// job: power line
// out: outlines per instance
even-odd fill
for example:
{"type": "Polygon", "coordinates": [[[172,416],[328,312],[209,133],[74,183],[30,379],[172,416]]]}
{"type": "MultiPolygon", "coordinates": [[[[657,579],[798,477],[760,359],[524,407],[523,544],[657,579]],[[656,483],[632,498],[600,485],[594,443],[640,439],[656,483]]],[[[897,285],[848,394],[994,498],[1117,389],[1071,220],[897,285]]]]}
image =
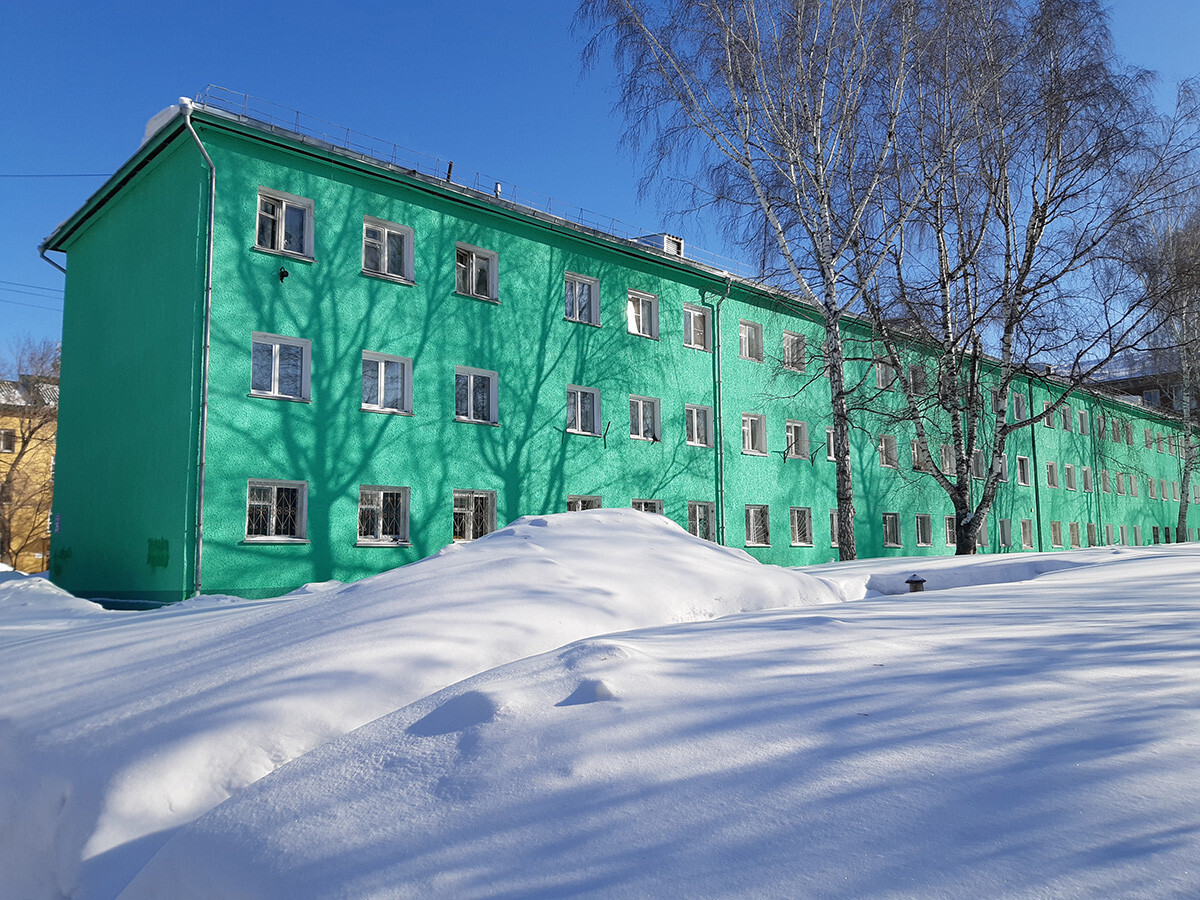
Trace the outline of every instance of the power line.
{"type": "Polygon", "coordinates": [[[64,289],[60,288],[54,288],[25,283],[2,280],[0,280],[0,285],[12,285],[17,287],[32,288],[34,289],[62,294],[64,289]]]}
{"type": "Polygon", "coordinates": [[[0,298],[0,303],[4,303],[12,305],[16,305],[26,307],[62,314],[63,310],[58,308],[41,306],[36,304],[0,298]]]}
{"type": "Polygon", "coordinates": [[[43,299],[56,299],[60,300],[64,298],[61,293],[56,296],[35,291],[23,290],[15,288],[4,287],[0,287],[0,292],[7,293],[12,293],[37,297],[43,299]]]}

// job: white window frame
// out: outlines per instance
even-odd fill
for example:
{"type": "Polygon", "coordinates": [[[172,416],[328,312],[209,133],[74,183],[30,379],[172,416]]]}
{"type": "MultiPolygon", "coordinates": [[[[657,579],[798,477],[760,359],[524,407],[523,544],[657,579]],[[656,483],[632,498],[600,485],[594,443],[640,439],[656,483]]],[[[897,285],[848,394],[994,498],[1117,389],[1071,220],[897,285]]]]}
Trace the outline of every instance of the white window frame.
{"type": "Polygon", "coordinates": [[[1102,493],[1108,494],[1111,493],[1111,479],[1109,470],[1103,469],[1101,472],[1101,487],[1102,493]]]}
{"type": "Polygon", "coordinates": [[[363,372],[363,397],[361,407],[363,411],[410,415],[412,411],[412,359],[364,350],[362,354],[363,372]],[[384,400],[384,393],[381,389],[385,382],[386,374],[389,363],[399,366],[401,374],[401,389],[398,405],[385,405],[384,400]],[[366,369],[373,363],[376,371],[376,395],[375,402],[368,402],[366,395],[366,369]]]}
{"type": "Polygon", "coordinates": [[[928,379],[925,367],[919,364],[913,364],[909,366],[908,375],[908,383],[911,393],[915,396],[920,397],[926,395],[928,391],[928,379]]]}
{"type": "Polygon", "coordinates": [[[630,439],[656,442],[661,440],[661,415],[660,400],[656,398],[634,395],[630,395],[629,399],[630,413],[630,439]],[[646,410],[651,411],[651,433],[646,433],[646,410]]]}
{"type": "Polygon", "coordinates": [[[1031,482],[1031,473],[1030,458],[1025,456],[1017,455],[1017,484],[1021,486],[1029,486],[1031,482]]]}
{"type": "Polygon", "coordinates": [[[946,546],[956,546],[957,542],[956,523],[956,516],[947,514],[944,518],[944,537],[946,546]]]}
{"type": "Polygon", "coordinates": [[[1052,409],[1053,404],[1049,401],[1043,401],[1043,426],[1050,429],[1055,429],[1054,415],[1052,409]]]}
{"type": "Polygon", "coordinates": [[[1079,522],[1070,522],[1068,528],[1068,544],[1073,549],[1077,549],[1081,548],[1081,534],[1079,522]]]}
{"type": "Polygon", "coordinates": [[[1082,477],[1082,485],[1083,491],[1089,493],[1094,491],[1093,473],[1091,467],[1083,466],[1081,471],[1082,477]]]}
{"type": "Polygon", "coordinates": [[[915,514],[916,546],[921,547],[932,547],[932,514],[915,514]]]}
{"type": "Polygon", "coordinates": [[[876,387],[880,390],[891,390],[897,379],[897,374],[896,370],[889,361],[883,360],[875,360],[876,387]]]}
{"type": "Polygon", "coordinates": [[[986,478],[986,464],[984,458],[983,449],[977,448],[972,451],[970,470],[972,478],[980,480],[986,478]]]}
{"type": "Polygon", "coordinates": [[[953,446],[944,442],[939,448],[939,460],[941,467],[940,471],[944,474],[949,475],[954,474],[956,470],[956,462],[953,446]]]}
{"type": "Polygon", "coordinates": [[[630,506],[637,511],[652,514],[663,515],[663,501],[660,499],[633,499],[630,506]]]}
{"type": "Polygon", "coordinates": [[[745,504],[745,521],[746,531],[745,546],[763,547],[770,546],[769,506],[764,504],[745,504]]]}
{"type": "Polygon", "coordinates": [[[897,512],[882,512],[883,546],[888,548],[899,547],[903,546],[900,524],[900,514],[897,512]]]}
{"type": "Polygon", "coordinates": [[[315,237],[314,232],[315,206],[313,200],[265,187],[260,185],[257,194],[254,241],[254,249],[298,259],[314,260],[315,237]],[[298,248],[287,246],[287,227],[288,213],[292,210],[298,210],[303,218],[303,231],[298,248]],[[273,233],[269,242],[263,242],[263,218],[273,222],[273,233]],[[273,214],[263,210],[266,203],[277,204],[277,212],[273,214]]]}
{"type": "Polygon", "coordinates": [[[898,468],[898,449],[895,435],[881,435],[878,442],[879,462],[881,467],[894,469],[898,468]]]}
{"type": "MultiPolygon", "coordinates": [[[[245,533],[244,540],[248,543],[308,543],[306,537],[308,482],[271,479],[252,479],[247,480],[245,533]],[[270,512],[266,534],[250,533],[251,516],[253,490],[257,489],[270,489],[270,497],[267,503],[270,512]],[[294,533],[289,534],[277,533],[279,510],[279,494],[280,490],[296,490],[296,507],[294,519],[294,533]]],[[[256,506],[264,506],[260,501],[256,506]]]]}
{"type": "Polygon", "coordinates": [[[564,278],[564,320],[600,327],[600,279],[566,271],[564,278]],[[584,285],[589,289],[590,298],[586,317],[581,311],[582,307],[579,301],[579,291],[584,285]]]}
{"type": "Polygon", "coordinates": [[[591,388],[569,384],[566,388],[566,429],[568,433],[596,436],[600,436],[601,410],[601,396],[599,390],[591,388]],[[589,395],[592,399],[592,421],[589,428],[583,421],[583,398],[589,395]]]}
{"type": "Polygon", "coordinates": [[[1011,519],[998,519],[999,539],[999,544],[1001,547],[1010,548],[1012,545],[1011,519]]]}
{"type": "Polygon", "coordinates": [[[698,538],[712,542],[716,541],[715,503],[711,501],[688,501],[688,524],[687,529],[689,533],[698,538]]]}
{"type": "Polygon", "coordinates": [[[1144,430],[1144,435],[1145,449],[1152,449],[1153,443],[1153,433],[1147,426],[1144,430]]]}
{"type": "Polygon", "coordinates": [[[602,497],[598,495],[568,495],[567,500],[567,512],[583,511],[602,508],[602,497]]]}
{"type": "Polygon", "coordinates": [[[654,340],[659,339],[659,299],[657,295],[631,289],[627,293],[627,325],[629,333],[654,340]]]}
{"type": "Polygon", "coordinates": [[[1075,465],[1067,463],[1063,467],[1064,484],[1066,489],[1073,491],[1077,490],[1077,482],[1075,469],[1075,465]]]}
{"type": "Polygon", "coordinates": [[[794,459],[810,459],[809,433],[808,423],[800,420],[786,420],[785,429],[787,444],[786,457],[794,459]]]}
{"type": "Polygon", "coordinates": [[[765,426],[766,420],[765,415],[749,413],[742,413],[743,454],[767,456],[767,447],[765,426]]]}
{"type": "Polygon", "coordinates": [[[1031,519],[1021,519],[1021,549],[1033,549],[1034,545],[1033,524],[1031,519]]]}
{"type": "Polygon", "coordinates": [[[1135,525],[1133,528],[1134,546],[1142,546],[1142,531],[1141,526],[1135,525]]]}
{"type": "Polygon", "coordinates": [[[1064,404],[1060,409],[1061,426],[1063,431],[1067,433],[1071,432],[1074,418],[1070,406],[1064,404]]]}
{"type": "Polygon", "coordinates": [[[1064,547],[1061,521],[1053,520],[1050,523],[1051,548],[1060,549],[1064,547]]]}
{"type": "Polygon", "coordinates": [[[838,510],[835,508],[829,510],[830,530],[830,547],[839,547],[838,526],[839,525],[838,510]]]}
{"type": "Polygon", "coordinates": [[[683,304],[684,347],[710,353],[712,348],[711,314],[709,309],[692,304],[683,304]],[[699,323],[700,339],[696,337],[697,323],[699,323]]]}
{"type": "Polygon", "coordinates": [[[1148,479],[1148,493],[1150,499],[1158,499],[1157,492],[1157,484],[1156,479],[1151,475],[1148,479]]]}
{"type": "Polygon", "coordinates": [[[739,358],[761,363],[764,359],[763,326],[751,320],[740,319],[739,324],[739,358]]]}
{"type": "Polygon", "coordinates": [[[1018,421],[1026,420],[1028,411],[1027,406],[1027,401],[1025,395],[1017,392],[1013,392],[1014,412],[1014,419],[1018,421]]]}
{"type": "Polygon", "coordinates": [[[998,471],[998,481],[1006,484],[1009,480],[1009,476],[1008,457],[1007,452],[1003,452],[996,463],[996,467],[998,471]]]}
{"type": "Polygon", "coordinates": [[[711,407],[694,404],[685,404],[686,443],[690,446],[701,447],[713,447],[713,412],[711,407]]]}
{"type": "Polygon", "coordinates": [[[14,429],[0,429],[0,453],[14,453],[15,449],[16,433],[14,429]]]}
{"type": "Polygon", "coordinates": [[[806,371],[807,363],[807,349],[806,336],[797,332],[784,331],[782,337],[782,367],[788,370],[802,373],[806,371]]]}
{"type": "Polygon", "coordinates": [[[1086,410],[1078,410],[1078,433],[1085,435],[1089,434],[1088,425],[1088,414],[1086,410]]]}
{"type": "Polygon", "coordinates": [[[455,260],[455,292],[462,296],[498,303],[498,252],[482,248],[461,242],[457,242],[455,260]],[[479,269],[482,262],[487,264],[487,280],[486,293],[479,293],[477,287],[479,276],[479,269]]]}
{"type": "Polygon", "coordinates": [[[452,538],[455,543],[471,542],[496,530],[496,491],[456,489],[453,492],[452,538]],[[463,529],[458,529],[454,521],[461,512],[464,516],[463,529]],[[483,500],[483,521],[479,522],[477,502],[483,500]],[[467,509],[466,504],[470,504],[471,508],[467,509]]]}
{"type": "Polygon", "coordinates": [[[456,421],[478,424],[498,425],[498,374],[494,371],[465,366],[455,366],[454,396],[455,400],[455,417],[456,421]],[[476,414],[475,405],[475,382],[481,378],[489,379],[489,414],[487,418],[476,414]],[[460,378],[466,379],[467,389],[467,411],[464,415],[458,411],[458,387],[460,378]]]}
{"type": "Polygon", "coordinates": [[[410,546],[409,518],[410,488],[405,486],[360,485],[358,516],[358,529],[357,546],[410,546]],[[395,534],[383,534],[384,510],[384,497],[388,494],[399,495],[398,529],[395,534]],[[374,512],[374,527],[370,535],[364,535],[364,511],[374,512]],[[364,499],[370,506],[364,506],[364,499]]]}
{"type": "Polygon", "coordinates": [[[1058,465],[1056,461],[1047,461],[1045,465],[1046,467],[1046,483],[1049,488],[1058,488],[1059,484],[1058,465]]]}
{"type": "Polygon", "coordinates": [[[1096,524],[1088,522],[1086,527],[1088,546],[1091,547],[1095,547],[1098,542],[1098,536],[1096,524]]]}
{"type": "Polygon", "coordinates": [[[813,536],[812,512],[810,507],[790,507],[791,546],[799,546],[810,547],[814,545],[813,536]]]}
{"type": "Polygon", "coordinates": [[[910,444],[913,471],[927,473],[931,473],[934,468],[933,463],[926,444],[917,439],[911,439],[910,444]]]}
{"type": "Polygon", "coordinates": [[[834,440],[834,430],[833,426],[828,426],[826,429],[826,459],[830,461],[835,461],[836,459],[834,440]]]}
{"type": "Polygon", "coordinates": [[[410,227],[364,215],[363,228],[363,238],[362,269],[364,274],[407,284],[414,284],[414,230],[410,227]],[[378,253],[380,268],[375,269],[368,266],[368,247],[374,247],[378,253]],[[398,260],[390,241],[393,236],[400,237],[401,244],[398,260]],[[383,232],[377,237],[368,235],[370,231],[383,232]]]}
{"type": "Polygon", "coordinates": [[[252,331],[251,366],[251,396],[273,399],[289,400],[306,402],[310,400],[311,360],[311,340],[287,336],[252,331]],[[300,392],[298,394],[284,393],[280,391],[280,347],[297,347],[301,352],[300,392]],[[271,383],[269,389],[255,388],[254,360],[255,345],[268,345],[271,349],[271,383]]]}

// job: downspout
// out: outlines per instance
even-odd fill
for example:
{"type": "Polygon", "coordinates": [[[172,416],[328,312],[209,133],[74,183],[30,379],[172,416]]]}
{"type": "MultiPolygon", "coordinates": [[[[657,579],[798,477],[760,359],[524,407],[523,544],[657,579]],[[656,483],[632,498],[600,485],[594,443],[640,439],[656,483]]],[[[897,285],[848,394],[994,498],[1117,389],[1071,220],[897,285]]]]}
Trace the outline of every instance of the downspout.
{"type": "Polygon", "coordinates": [[[732,276],[727,274],[724,294],[716,301],[714,337],[715,348],[714,373],[714,393],[716,429],[717,468],[718,478],[717,486],[718,544],[726,546],[725,521],[725,451],[723,437],[723,416],[722,389],[723,385],[721,327],[721,306],[731,290],[732,276]]]}
{"type": "Polygon", "coordinates": [[[209,171],[209,195],[205,268],[204,311],[199,435],[198,441],[197,494],[194,596],[200,594],[202,582],[202,569],[206,443],[211,331],[213,254],[214,244],[216,188],[216,177],[215,166],[191,123],[192,103],[188,98],[180,98],[180,107],[183,113],[184,124],[204,158],[209,171]]]}
{"type": "Polygon", "coordinates": [[[65,275],[67,274],[67,269],[48,257],[46,255],[46,248],[44,243],[39,248],[39,253],[40,257],[60,271],[65,275]]]}
{"type": "MultiPolygon", "coordinates": [[[[1036,537],[1036,548],[1039,553],[1043,551],[1043,537],[1041,529],[1042,519],[1042,510],[1040,501],[1039,470],[1038,458],[1036,446],[1037,442],[1036,436],[1041,423],[1030,425],[1032,466],[1031,479],[1034,490],[1034,506],[1036,537]]],[[[1034,412],[1033,389],[1033,381],[1032,377],[1027,377],[1027,389],[1029,400],[1029,409],[1031,416],[1034,412]]]]}

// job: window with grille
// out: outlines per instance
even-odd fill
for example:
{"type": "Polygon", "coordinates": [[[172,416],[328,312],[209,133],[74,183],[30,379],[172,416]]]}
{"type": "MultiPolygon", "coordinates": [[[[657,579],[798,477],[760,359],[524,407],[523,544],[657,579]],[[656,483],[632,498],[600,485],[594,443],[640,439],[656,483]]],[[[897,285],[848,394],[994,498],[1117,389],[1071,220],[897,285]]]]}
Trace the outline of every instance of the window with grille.
{"type": "Polygon", "coordinates": [[[662,515],[663,511],[663,501],[659,499],[633,499],[631,505],[633,509],[642,512],[662,515]]]}
{"type": "Polygon", "coordinates": [[[801,507],[790,507],[791,529],[791,542],[793,546],[813,546],[813,541],[811,508],[801,507]]]}
{"type": "Polygon", "coordinates": [[[688,530],[692,535],[708,541],[715,541],[715,503],[706,501],[688,501],[688,530]]]}
{"type": "Polygon", "coordinates": [[[360,487],[358,537],[358,544],[384,545],[407,544],[409,540],[409,487],[364,485],[360,487]]]}
{"type": "Polygon", "coordinates": [[[457,490],[453,491],[453,540],[461,542],[474,540],[494,531],[496,514],[495,495],[494,491],[457,490]]]}
{"type": "Polygon", "coordinates": [[[246,532],[246,541],[304,540],[306,532],[306,505],[308,485],[304,481],[248,480],[246,532]]]}
{"type": "Polygon", "coordinates": [[[598,509],[602,507],[601,497],[593,495],[569,495],[567,499],[567,511],[570,512],[598,509]]]}
{"type": "Polygon", "coordinates": [[[770,546],[769,523],[769,507],[765,505],[745,505],[746,544],[752,546],[770,546]]]}

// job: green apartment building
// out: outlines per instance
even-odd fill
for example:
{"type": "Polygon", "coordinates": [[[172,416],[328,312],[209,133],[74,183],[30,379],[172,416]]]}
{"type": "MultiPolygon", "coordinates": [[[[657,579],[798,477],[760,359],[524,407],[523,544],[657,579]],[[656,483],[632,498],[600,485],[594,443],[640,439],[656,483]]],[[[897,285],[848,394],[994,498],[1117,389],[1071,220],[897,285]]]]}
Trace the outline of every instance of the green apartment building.
{"type": "MultiPolygon", "coordinates": [[[[472,540],[521,515],[627,506],[664,514],[700,536],[746,550],[765,562],[799,566],[833,559],[834,466],[826,449],[830,391],[821,373],[819,316],[802,303],[688,258],[682,242],[668,235],[626,240],[391,161],[208,98],[157,115],[136,154],[43,244],[42,252],[66,253],[67,270],[51,576],[78,595],[167,602],[202,592],[265,598],[316,580],[355,580],[426,556],[453,540],[472,540]]],[[[1009,472],[981,541],[988,552],[1158,541],[1176,520],[1180,487],[1177,423],[1154,412],[1098,395],[1077,393],[1045,423],[1016,433],[1007,446],[1009,472]]],[[[913,457],[912,436],[881,416],[878,432],[857,428],[852,452],[859,556],[947,554],[948,499],[913,457]]],[[[1008,398],[1018,416],[1062,394],[1053,378],[1027,380],[1008,398]]],[[[847,327],[869,342],[869,328],[853,321],[847,327]]]]}

